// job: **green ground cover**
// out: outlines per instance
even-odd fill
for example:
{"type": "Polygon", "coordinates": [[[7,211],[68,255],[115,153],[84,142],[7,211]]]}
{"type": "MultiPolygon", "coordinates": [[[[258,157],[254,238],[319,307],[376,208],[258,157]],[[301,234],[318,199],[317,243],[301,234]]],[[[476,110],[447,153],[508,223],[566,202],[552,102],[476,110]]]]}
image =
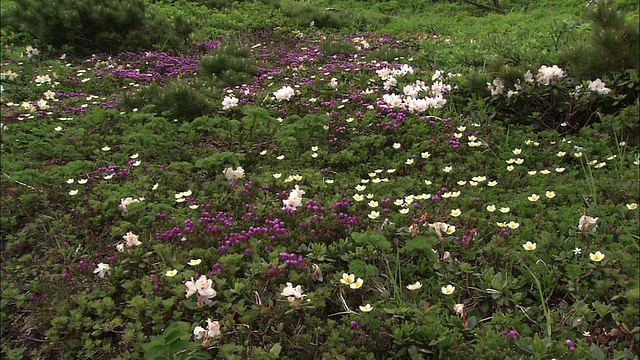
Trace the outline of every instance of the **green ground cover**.
{"type": "Polygon", "coordinates": [[[640,326],[638,322],[639,180],[637,4],[618,2],[619,13],[602,3],[503,1],[504,14],[491,13],[469,4],[416,1],[231,1],[221,0],[128,2],[140,12],[135,20],[113,0],[86,9],[63,0],[55,2],[17,0],[2,2],[1,134],[2,356],[7,358],[176,359],[637,359],[640,326]],[[82,24],[84,10],[96,20],[82,24]]]}

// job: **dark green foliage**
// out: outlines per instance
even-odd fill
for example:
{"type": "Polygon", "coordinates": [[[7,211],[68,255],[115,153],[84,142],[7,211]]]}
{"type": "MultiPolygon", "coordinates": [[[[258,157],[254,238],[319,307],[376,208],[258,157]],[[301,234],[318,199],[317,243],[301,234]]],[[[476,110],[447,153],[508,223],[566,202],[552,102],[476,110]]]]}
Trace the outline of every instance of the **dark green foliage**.
{"type": "MultiPolygon", "coordinates": [[[[230,7],[235,3],[251,2],[247,0],[192,0],[192,1],[211,9],[218,9],[218,10],[230,7]]],[[[280,7],[280,0],[259,0],[263,3],[277,9],[280,7]]]]}
{"type": "Polygon", "coordinates": [[[195,84],[191,84],[183,80],[177,80],[167,84],[163,87],[155,83],[143,89],[136,93],[125,95],[123,101],[124,106],[140,108],[149,105],[154,105],[157,112],[164,114],[171,118],[186,121],[191,121],[198,117],[211,114],[214,109],[214,101],[220,101],[220,90],[210,87],[200,86],[195,84]]]}
{"type": "Polygon", "coordinates": [[[405,58],[411,56],[412,53],[406,49],[402,49],[390,47],[384,44],[383,46],[370,52],[365,59],[370,60],[384,61],[391,62],[396,61],[401,58],[405,58]]]}
{"type": "Polygon", "coordinates": [[[172,21],[163,16],[148,12],[144,1],[140,0],[127,1],[115,0],[82,1],[68,0],[17,0],[14,8],[6,16],[7,23],[19,30],[30,33],[39,40],[58,49],[67,47],[78,53],[110,52],[123,50],[134,51],[138,49],[149,49],[156,45],[162,46],[166,45],[177,46],[190,34],[192,29],[183,19],[177,17],[172,21]]]}
{"type": "Polygon", "coordinates": [[[356,46],[350,41],[337,41],[330,40],[320,43],[320,51],[326,56],[342,55],[349,56],[358,53],[356,46]]]}
{"type": "Polygon", "coordinates": [[[216,49],[208,56],[202,59],[200,66],[200,73],[206,78],[210,78],[216,81],[220,86],[233,86],[249,82],[257,73],[257,62],[251,58],[251,54],[250,49],[243,47],[239,47],[232,45],[226,45],[216,49]]]}
{"type": "Polygon", "coordinates": [[[388,16],[376,15],[370,15],[360,12],[355,12],[342,9],[327,8],[323,8],[309,4],[292,4],[282,8],[283,14],[289,18],[293,26],[304,28],[310,27],[312,23],[315,28],[327,28],[340,29],[344,28],[361,30],[375,28],[389,23],[390,19],[388,16]]]}
{"type": "Polygon", "coordinates": [[[608,2],[598,3],[588,12],[587,17],[591,21],[592,35],[586,42],[579,42],[563,49],[562,53],[570,68],[576,75],[582,78],[591,78],[602,77],[610,73],[623,73],[627,70],[639,71],[639,43],[640,39],[637,19],[632,20],[624,13],[618,9],[616,5],[608,2]]]}

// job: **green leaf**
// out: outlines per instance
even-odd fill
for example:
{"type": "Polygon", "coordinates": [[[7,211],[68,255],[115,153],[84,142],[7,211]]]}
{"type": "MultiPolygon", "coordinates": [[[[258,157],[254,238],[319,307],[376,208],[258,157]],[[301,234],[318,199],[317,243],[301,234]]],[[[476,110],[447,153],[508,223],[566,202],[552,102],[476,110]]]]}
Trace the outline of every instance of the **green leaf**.
{"type": "Polygon", "coordinates": [[[169,345],[168,352],[171,354],[175,354],[182,350],[187,349],[191,347],[191,343],[189,341],[185,340],[178,340],[169,345]]]}
{"type": "Polygon", "coordinates": [[[69,346],[73,349],[73,348],[77,348],[81,346],[82,346],[82,341],[79,339],[72,339],[67,342],[69,346]]]}
{"type": "Polygon", "coordinates": [[[400,250],[410,254],[414,254],[414,253],[426,256],[428,260],[434,262],[437,260],[435,255],[432,249],[433,243],[425,236],[420,235],[406,241],[404,247],[400,250]]]}
{"type": "Polygon", "coordinates": [[[603,360],[606,358],[605,354],[597,345],[592,343],[590,349],[590,353],[592,357],[593,358],[597,360],[603,360]]]}
{"type": "Polygon", "coordinates": [[[165,342],[168,345],[181,338],[184,332],[180,329],[175,328],[173,329],[169,329],[165,330],[164,336],[165,342]]]}
{"type": "Polygon", "coordinates": [[[149,347],[145,348],[143,344],[143,348],[145,349],[144,358],[144,359],[148,360],[165,359],[168,354],[164,346],[162,345],[156,345],[149,347]]]}
{"type": "Polygon", "coordinates": [[[380,234],[360,233],[353,233],[351,236],[356,243],[361,244],[371,244],[375,246],[384,250],[390,250],[392,247],[392,243],[386,240],[384,236],[380,234]]]}
{"type": "Polygon", "coordinates": [[[271,348],[269,352],[272,356],[273,359],[277,359],[282,349],[282,347],[279,343],[275,343],[271,348]]]}

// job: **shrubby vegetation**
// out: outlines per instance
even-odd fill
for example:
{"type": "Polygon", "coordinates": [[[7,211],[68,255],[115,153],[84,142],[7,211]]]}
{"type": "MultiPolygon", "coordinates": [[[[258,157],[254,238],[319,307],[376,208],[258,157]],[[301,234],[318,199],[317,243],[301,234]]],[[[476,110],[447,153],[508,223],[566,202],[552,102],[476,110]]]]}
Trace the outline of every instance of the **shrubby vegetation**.
{"type": "Polygon", "coordinates": [[[7,12],[3,22],[17,30],[29,33],[44,44],[49,45],[58,50],[72,51],[82,54],[94,52],[133,51],[156,48],[163,50],[180,48],[192,31],[191,25],[180,16],[167,17],[153,12],[149,12],[144,0],[126,1],[101,0],[97,1],[78,1],[58,0],[54,1],[16,0],[14,6],[7,12]]]}
{"type": "Polygon", "coordinates": [[[590,5],[584,22],[575,11],[587,5],[577,2],[502,2],[506,15],[488,14],[473,6],[455,3],[344,1],[175,1],[127,2],[139,9],[126,14],[118,1],[104,1],[91,24],[50,22],[26,31],[16,21],[83,17],[82,1],[38,15],[31,6],[50,6],[41,1],[3,2],[3,66],[1,76],[2,185],[1,208],[2,267],[1,332],[3,358],[368,359],[635,359],[640,339],[638,320],[639,169],[637,45],[623,40],[637,38],[637,15],[603,2],[590,5]]]}

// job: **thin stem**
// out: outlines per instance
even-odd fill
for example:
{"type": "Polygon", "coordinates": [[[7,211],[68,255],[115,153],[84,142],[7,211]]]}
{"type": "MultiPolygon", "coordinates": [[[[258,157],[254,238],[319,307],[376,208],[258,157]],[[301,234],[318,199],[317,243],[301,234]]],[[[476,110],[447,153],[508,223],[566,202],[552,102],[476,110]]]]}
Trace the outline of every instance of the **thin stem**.
{"type": "Polygon", "coordinates": [[[527,266],[523,264],[524,266],[529,272],[533,278],[535,282],[538,289],[539,295],[542,305],[546,320],[547,336],[550,338],[552,334],[551,325],[551,320],[550,313],[543,294],[541,284],[537,277],[534,274],[527,266]]]}

